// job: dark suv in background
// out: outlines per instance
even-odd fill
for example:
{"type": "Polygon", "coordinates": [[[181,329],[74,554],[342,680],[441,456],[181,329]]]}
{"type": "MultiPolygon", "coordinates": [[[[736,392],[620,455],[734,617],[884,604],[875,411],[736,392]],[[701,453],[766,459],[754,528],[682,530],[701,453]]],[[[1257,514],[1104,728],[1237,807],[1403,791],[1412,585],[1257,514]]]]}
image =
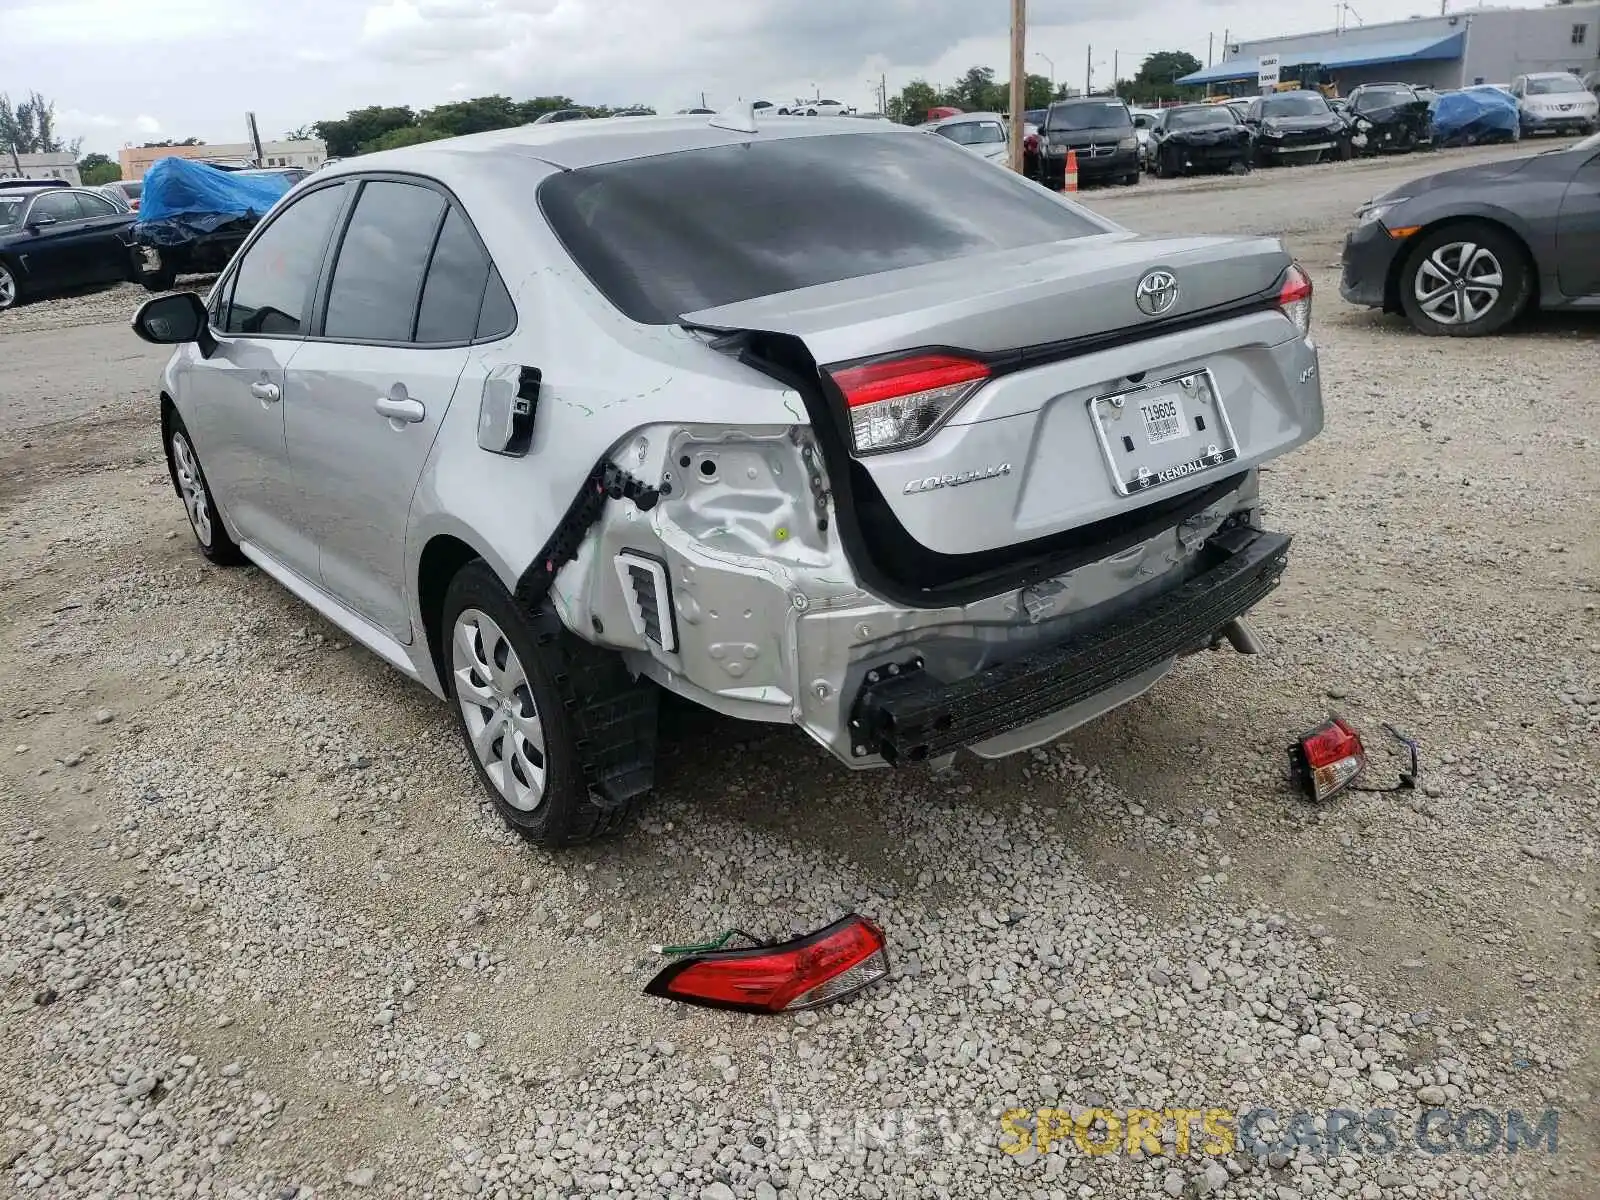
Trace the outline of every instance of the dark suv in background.
{"type": "Polygon", "coordinates": [[[1137,184],[1141,175],[1140,150],[1132,116],[1125,102],[1109,95],[1056,101],[1049,106],[1040,133],[1040,162],[1041,182],[1056,190],[1063,186],[1068,152],[1075,150],[1080,182],[1114,180],[1125,185],[1137,184]]]}

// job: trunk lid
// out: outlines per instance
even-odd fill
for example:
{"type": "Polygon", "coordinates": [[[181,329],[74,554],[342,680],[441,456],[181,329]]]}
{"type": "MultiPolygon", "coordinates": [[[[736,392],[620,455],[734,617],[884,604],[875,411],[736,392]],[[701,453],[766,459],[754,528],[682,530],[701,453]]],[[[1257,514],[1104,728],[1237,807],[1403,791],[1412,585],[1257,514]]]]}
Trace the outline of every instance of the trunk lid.
{"type": "Polygon", "coordinates": [[[948,260],[829,283],[685,314],[682,323],[719,329],[747,329],[798,336],[821,366],[920,347],[943,346],[990,354],[1081,339],[1149,324],[1152,318],[1138,308],[1135,291],[1146,273],[1159,268],[1178,275],[1180,295],[1163,320],[1192,317],[1262,293],[1275,283],[1291,261],[1276,238],[1220,237],[1143,238],[1131,233],[1115,233],[948,260]]]}
{"type": "MultiPolygon", "coordinates": [[[[1313,435],[1322,422],[1314,352],[1273,302],[1291,260],[1276,239],[1199,237],[1151,239],[1119,233],[953,259],[811,287],[686,314],[682,323],[706,329],[785,335],[801,340],[826,378],[838,379],[845,363],[932,353],[984,361],[992,373],[920,440],[863,454],[843,445],[853,465],[829,462],[836,488],[845,473],[859,485],[839,499],[863,524],[915,542],[895,552],[937,574],[960,556],[1020,554],[1055,537],[1207,489],[1313,435]],[[1154,272],[1172,277],[1179,296],[1158,315],[1139,306],[1140,287],[1154,272]],[[1106,397],[1130,393],[1115,407],[1106,397]]],[[[848,401],[838,386],[823,389],[837,417],[848,401]]]]}

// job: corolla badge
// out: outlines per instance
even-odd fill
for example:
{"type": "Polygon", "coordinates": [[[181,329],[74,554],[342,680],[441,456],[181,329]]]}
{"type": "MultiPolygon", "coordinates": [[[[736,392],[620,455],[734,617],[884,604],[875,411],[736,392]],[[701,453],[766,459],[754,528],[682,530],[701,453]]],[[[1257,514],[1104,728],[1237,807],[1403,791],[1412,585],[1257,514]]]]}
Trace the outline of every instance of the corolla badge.
{"type": "Polygon", "coordinates": [[[1166,314],[1175,306],[1180,296],[1180,290],[1176,278],[1170,271],[1159,269],[1149,272],[1141,278],[1136,289],[1136,304],[1140,311],[1149,316],[1158,317],[1166,314]]]}

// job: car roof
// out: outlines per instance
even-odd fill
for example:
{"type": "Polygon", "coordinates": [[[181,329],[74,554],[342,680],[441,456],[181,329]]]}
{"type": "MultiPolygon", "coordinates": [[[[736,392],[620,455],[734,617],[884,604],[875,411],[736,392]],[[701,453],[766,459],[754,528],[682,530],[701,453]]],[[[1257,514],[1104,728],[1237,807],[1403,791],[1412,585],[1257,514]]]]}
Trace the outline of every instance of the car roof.
{"type": "Polygon", "coordinates": [[[864,121],[849,117],[760,117],[755,134],[717,127],[714,116],[692,115],[639,117],[624,121],[606,120],[572,121],[491,131],[363,155],[318,173],[320,177],[394,170],[472,171],[489,167],[494,160],[515,157],[539,161],[561,169],[573,169],[715,147],[816,136],[915,133],[913,128],[884,121],[864,121]]]}
{"type": "Polygon", "coordinates": [[[1009,118],[1003,114],[995,112],[964,112],[927,123],[934,127],[972,121],[997,121],[1003,123],[1007,122],[1009,118]]]}

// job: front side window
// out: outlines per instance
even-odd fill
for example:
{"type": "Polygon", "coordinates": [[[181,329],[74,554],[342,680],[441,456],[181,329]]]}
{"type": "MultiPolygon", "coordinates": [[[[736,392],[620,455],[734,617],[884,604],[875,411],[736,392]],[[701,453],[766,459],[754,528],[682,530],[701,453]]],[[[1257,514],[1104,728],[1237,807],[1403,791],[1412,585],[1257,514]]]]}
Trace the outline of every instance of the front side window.
{"type": "Polygon", "coordinates": [[[0,230],[15,228],[21,225],[26,204],[26,197],[6,196],[0,193],[0,230]]]}
{"type": "Polygon", "coordinates": [[[72,192],[63,189],[40,195],[34,201],[28,218],[30,222],[46,217],[57,223],[81,220],[81,214],[76,197],[72,192]]]}
{"type": "Polygon", "coordinates": [[[322,263],[332,225],[344,202],[345,186],[339,185],[312,191],[282,209],[247,250],[235,274],[231,296],[219,315],[219,327],[223,332],[246,335],[259,334],[294,335],[302,332],[310,309],[311,294],[322,263]]]}
{"type": "MultiPolygon", "coordinates": [[[[538,203],[569,254],[611,302],[636,322],[667,325],[699,309],[939,261],[1089,236],[1108,231],[1095,219],[975,155],[951,155],[922,134],[874,132],[773,139],[597,165],[552,175],[539,185],[538,203]]],[[[503,182],[509,199],[521,195],[515,178],[503,182]]]]}
{"type": "Polygon", "coordinates": [[[322,336],[338,340],[406,342],[412,340],[418,302],[428,258],[446,203],[439,191],[413,184],[383,181],[364,184],[343,239],[329,292],[322,336]]]}

